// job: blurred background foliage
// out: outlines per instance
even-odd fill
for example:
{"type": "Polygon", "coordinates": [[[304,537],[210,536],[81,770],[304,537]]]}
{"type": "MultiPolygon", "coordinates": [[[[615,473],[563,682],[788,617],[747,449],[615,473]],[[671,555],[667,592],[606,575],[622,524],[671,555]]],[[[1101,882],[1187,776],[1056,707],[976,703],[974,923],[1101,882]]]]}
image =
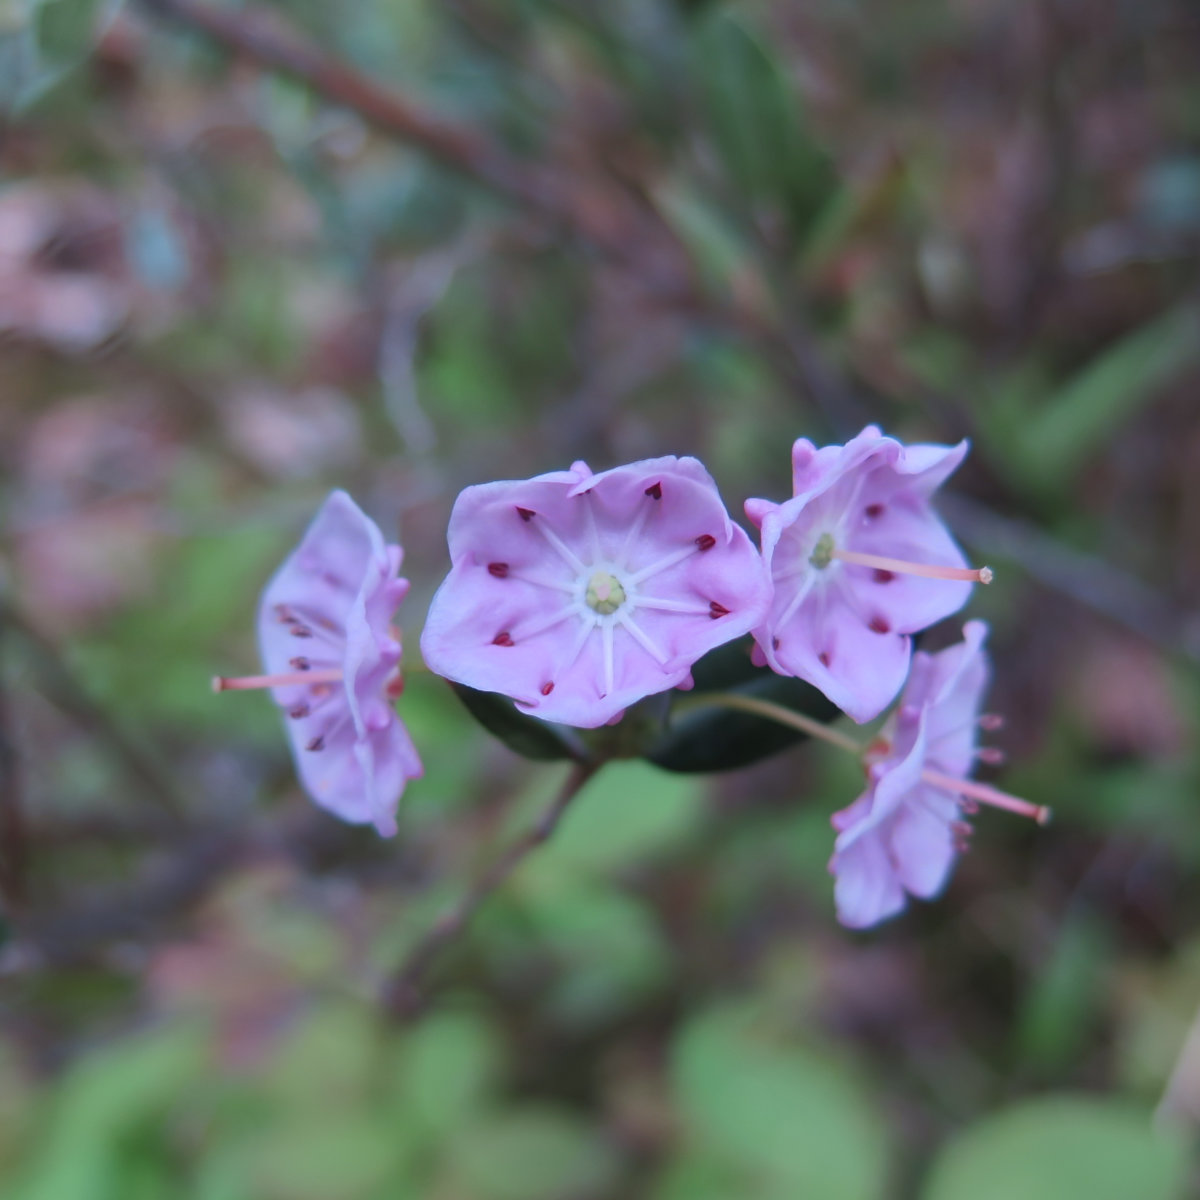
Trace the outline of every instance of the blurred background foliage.
{"type": "Polygon", "coordinates": [[[1192,1147],[1200,1117],[1200,679],[1200,13],[1189,1],[715,0],[280,0],[266,8],[212,5],[257,41],[230,55],[178,0],[0,0],[0,866],[0,1194],[7,1200],[619,1200],[1170,1199],[1200,1190],[1192,1147]],[[696,453],[711,467],[735,513],[746,495],[786,496],[791,439],[841,440],[871,420],[902,437],[974,443],[944,511],[973,556],[998,572],[972,609],[992,622],[1007,786],[1057,810],[1045,832],[987,813],[944,898],[867,935],[850,935],[832,920],[829,813],[855,795],[857,767],[811,744],[715,780],[620,763],[593,779],[564,822],[433,970],[434,1002],[418,1022],[391,1021],[378,1002],[388,972],[492,852],[547,801],[565,768],[522,761],[485,735],[442,682],[414,671],[400,706],[427,763],[390,844],[313,812],[294,784],[275,713],[263,696],[212,697],[208,676],[253,668],[256,593],[329,487],[347,486],[405,547],[413,591],[401,614],[410,652],[445,562],[445,517],[461,486],[589,461],[597,468],[659,453],[696,453]],[[264,65],[261,44],[299,37],[350,65],[343,101],[372,78],[429,121],[413,136],[264,65]]]}

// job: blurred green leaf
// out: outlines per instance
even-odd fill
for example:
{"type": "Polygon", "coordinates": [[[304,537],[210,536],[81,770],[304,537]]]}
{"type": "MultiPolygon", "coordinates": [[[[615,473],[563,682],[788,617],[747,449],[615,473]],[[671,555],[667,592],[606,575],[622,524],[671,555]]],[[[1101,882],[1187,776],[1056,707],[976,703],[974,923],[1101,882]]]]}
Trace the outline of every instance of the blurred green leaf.
{"type": "Polygon", "coordinates": [[[160,1129],[174,1102],[205,1065],[206,1038],[192,1026],[174,1026],[135,1038],[125,1038],[83,1057],[59,1084],[46,1134],[17,1190],[6,1194],[6,1200],[102,1200],[121,1193],[119,1185],[121,1141],[140,1128],[160,1129]]]}
{"type": "Polygon", "coordinates": [[[1018,1017],[1016,1035],[1018,1053],[1025,1062],[1040,1072],[1055,1072],[1076,1061],[1085,1042],[1093,1030],[1107,991],[1102,974],[1109,961],[1110,945],[1104,928],[1095,918],[1082,914],[1065,920],[1056,937],[1052,955],[1036,974],[1018,1017]]]}
{"type": "Polygon", "coordinates": [[[452,682],[451,686],[476,721],[516,753],[531,759],[547,761],[580,757],[581,748],[572,734],[564,728],[521,713],[508,698],[495,693],[483,692],[452,682]]]}
{"type": "Polygon", "coordinates": [[[703,814],[704,783],[668,774],[646,763],[634,760],[606,763],[568,810],[555,836],[538,857],[548,865],[576,875],[581,868],[593,873],[637,865],[638,861],[677,843],[697,826],[703,814]]]}
{"type": "Polygon", "coordinates": [[[1070,1200],[1177,1200],[1182,1197],[1187,1155],[1182,1141],[1154,1130],[1148,1113],[1118,1101],[1058,1094],[1024,1102],[988,1116],[950,1141],[940,1152],[921,1195],[923,1200],[1070,1200]]]}
{"type": "Polygon", "coordinates": [[[672,1086],[689,1134],[689,1143],[772,1182],[783,1194],[834,1200],[867,1200],[882,1196],[887,1174],[887,1147],[883,1125],[863,1089],[843,1066],[810,1050],[769,1037],[756,1028],[751,1009],[731,1006],[713,1009],[692,1018],[675,1041],[672,1058],[672,1086]]]}
{"type": "Polygon", "coordinates": [[[437,1144],[469,1121],[481,1108],[498,1081],[503,1060],[503,1048],[497,1030],[479,1014],[466,1012],[436,1011],[405,1035],[397,1048],[395,1098],[402,1119],[437,1144]]]}
{"type": "Polygon", "coordinates": [[[36,100],[68,71],[84,58],[96,40],[101,25],[112,16],[119,4],[113,0],[32,0],[24,4],[11,0],[0,2],[0,112],[24,107],[36,100]]]}
{"type": "Polygon", "coordinates": [[[383,1033],[366,1007],[348,1002],[326,1002],[308,1015],[288,1036],[265,1075],[264,1082],[274,1097],[278,1111],[349,1110],[363,1105],[376,1075],[383,1033]]]}
{"type": "Polygon", "coordinates": [[[459,1181],[459,1190],[446,1189],[446,1195],[466,1195],[476,1200],[582,1200],[611,1194],[622,1167],[615,1149],[585,1125],[563,1111],[539,1106],[511,1107],[502,1114],[463,1129],[453,1148],[453,1177],[459,1181]]]}
{"type": "Polygon", "coordinates": [[[393,1196],[413,1194],[411,1181],[407,1180],[403,1157],[403,1128],[398,1121],[367,1110],[334,1111],[314,1112],[280,1125],[255,1138],[249,1164],[254,1196],[280,1200],[364,1200],[379,1195],[381,1189],[393,1196]]]}
{"type": "Polygon", "coordinates": [[[660,738],[645,751],[645,758],[664,769],[682,772],[711,772],[741,768],[807,740],[804,734],[769,719],[714,705],[710,707],[699,706],[705,691],[728,691],[773,702],[824,722],[838,715],[838,709],[812,686],[797,679],[786,678],[751,663],[746,645],[739,642],[726,644],[706,656],[694,667],[695,692],[675,701],[679,709],[660,738]]]}
{"type": "Polygon", "coordinates": [[[750,200],[774,200],[791,219],[795,229],[803,232],[831,193],[836,181],[827,155],[803,124],[803,104],[770,51],[740,17],[719,9],[700,21],[693,49],[692,72],[714,143],[731,180],[750,200]]]}
{"type": "Polygon", "coordinates": [[[1029,415],[1024,426],[1020,466],[1025,476],[1059,487],[1066,485],[1082,466],[1120,430],[1121,426],[1171,381],[1200,360],[1200,308],[1185,303],[1132,332],[1105,351],[1029,415]]]}

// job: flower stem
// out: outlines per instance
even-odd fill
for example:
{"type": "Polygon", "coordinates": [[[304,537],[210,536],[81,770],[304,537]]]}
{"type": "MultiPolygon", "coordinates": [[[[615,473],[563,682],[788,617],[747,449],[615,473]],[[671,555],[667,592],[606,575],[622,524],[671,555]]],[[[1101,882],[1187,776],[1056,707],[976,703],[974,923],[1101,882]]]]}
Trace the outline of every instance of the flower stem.
{"type": "Polygon", "coordinates": [[[843,750],[859,756],[864,753],[864,746],[855,739],[834,729],[830,726],[779,704],[755,697],[726,692],[699,693],[683,702],[677,702],[677,707],[689,709],[712,705],[748,712],[771,720],[827,742],[843,750]]]}
{"type": "Polygon", "coordinates": [[[399,1019],[409,1019],[417,1015],[423,1004],[421,985],[426,973],[442,950],[465,930],[479,909],[510,876],[528,855],[552,836],[569,805],[600,766],[598,761],[575,762],[557,795],[535,823],[489,866],[454,907],[446,911],[416,943],[386,985],[383,998],[385,1007],[399,1019]]]}

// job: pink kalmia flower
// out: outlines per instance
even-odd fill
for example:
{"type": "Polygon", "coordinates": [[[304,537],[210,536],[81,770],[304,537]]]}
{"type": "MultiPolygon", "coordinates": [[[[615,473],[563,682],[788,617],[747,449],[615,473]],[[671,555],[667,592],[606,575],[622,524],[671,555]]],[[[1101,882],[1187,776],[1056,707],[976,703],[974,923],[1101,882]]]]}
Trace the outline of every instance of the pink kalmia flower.
{"type": "Polygon", "coordinates": [[[594,475],[584,463],[523,481],[500,481],[466,488],[455,502],[448,533],[452,569],[434,597],[420,645],[429,668],[468,687],[510,695],[524,712],[568,725],[593,728],[619,719],[626,707],[650,694],[691,685],[690,666],[708,651],[750,630],[765,614],[771,585],[748,535],[730,520],[712,477],[695,458],[671,456],[637,462],[594,475]]]}
{"type": "Polygon", "coordinates": [[[931,495],[962,461],[968,446],[904,445],[870,426],[844,446],[817,448],[805,438],[796,441],[792,450],[794,498],[781,504],[754,498],[745,503],[746,514],[761,531],[762,555],[774,581],[774,597],[766,617],[755,630],[757,664],[811,682],[858,723],[874,719],[894,698],[905,681],[911,654],[911,635],[957,611],[968,599],[971,582],[991,582],[990,569],[972,570],[929,502],[931,495]]]}
{"type": "Polygon", "coordinates": [[[258,616],[259,647],[267,675],[213,680],[214,691],[268,688],[287,716],[286,725],[302,786],[316,803],[350,823],[371,823],[384,837],[396,833],[396,811],[407,780],[423,774],[419,755],[392,705],[402,690],[399,635],[390,622],[410,584],[397,576],[404,553],[398,545],[386,545],[379,529],[343,490],[331,493],[300,542],[270,582],[261,598],[258,616]]]}
{"type": "Polygon", "coordinates": [[[831,819],[838,834],[829,868],[836,877],[835,899],[840,922],[855,929],[869,927],[903,910],[909,894],[926,900],[940,893],[971,830],[963,817],[984,803],[1030,817],[1043,825],[1049,818],[1049,810],[969,779],[975,760],[997,761],[999,756],[976,747],[979,728],[997,728],[998,717],[980,714],[981,700],[989,679],[988,661],[982,647],[988,631],[984,622],[972,621],[964,627],[964,641],[937,654],[916,653],[901,703],[866,754],[868,785],[866,793],[831,819]]]}

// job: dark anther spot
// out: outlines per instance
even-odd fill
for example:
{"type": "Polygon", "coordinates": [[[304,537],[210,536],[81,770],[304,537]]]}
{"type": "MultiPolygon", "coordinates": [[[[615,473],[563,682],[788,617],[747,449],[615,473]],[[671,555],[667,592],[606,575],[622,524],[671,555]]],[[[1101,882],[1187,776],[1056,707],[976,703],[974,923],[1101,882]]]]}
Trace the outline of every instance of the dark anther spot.
{"type": "Polygon", "coordinates": [[[523,521],[527,522],[531,520],[535,514],[534,511],[520,506],[516,506],[516,510],[523,521]]]}
{"type": "Polygon", "coordinates": [[[772,646],[774,650],[779,650],[781,643],[781,639],[777,637],[772,637],[772,646]]]}
{"type": "Polygon", "coordinates": [[[309,741],[306,745],[306,750],[311,751],[320,751],[324,746],[324,736],[318,735],[309,741]]]}
{"type": "Polygon", "coordinates": [[[492,644],[499,646],[511,646],[514,644],[511,635],[508,631],[502,631],[495,636],[492,644]]]}
{"type": "Polygon", "coordinates": [[[831,661],[831,656],[827,651],[822,651],[818,656],[819,661],[824,667],[829,668],[831,661]]]}
{"type": "Polygon", "coordinates": [[[290,632],[293,637],[304,639],[313,637],[312,630],[306,626],[296,624],[290,627],[290,632]]]}
{"type": "Polygon", "coordinates": [[[881,616],[876,615],[869,621],[869,628],[874,632],[878,634],[886,634],[891,632],[891,627],[889,622],[881,616]]]}
{"type": "Polygon", "coordinates": [[[873,578],[876,583],[884,584],[892,582],[895,578],[895,573],[889,570],[876,568],[873,573],[873,578]]]}
{"type": "Polygon", "coordinates": [[[487,571],[493,576],[499,578],[506,578],[509,572],[509,564],[502,562],[493,562],[488,564],[487,571]]]}
{"type": "Polygon", "coordinates": [[[542,696],[547,696],[551,694],[554,689],[555,685],[553,682],[547,682],[540,688],[542,696]]]}
{"type": "Polygon", "coordinates": [[[661,482],[657,482],[645,489],[644,494],[656,500],[661,499],[662,495],[661,482]]]}
{"type": "Polygon", "coordinates": [[[705,534],[695,538],[695,543],[701,551],[706,551],[711,549],[716,544],[716,540],[714,536],[709,534],[705,534]]]}
{"type": "Polygon", "coordinates": [[[293,719],[301,719],[308,716],[310,712],[310,705],[306,702],[300,702],[288,711],[288,716],[293,719]]]}
{"type": "Polygon", "coordinates": [[[711,618],[716,619],[728,615],[729,611],[726,607],[715,601],[710,601],[709,609],[711,618]]]}
{"type": "Polygon", "coordinates": [[[872,519],[880,517],[884,511],[884,505],[880,503],[872,503],[865,507],[865,516],[872,519]]]}
{"type": "Polygon", "coordinates": [[[310,660],[302,656],[297,656],[289,659],[289,664],[295,671],[307,671],[311,669],[311,665],[310,660]]]}

